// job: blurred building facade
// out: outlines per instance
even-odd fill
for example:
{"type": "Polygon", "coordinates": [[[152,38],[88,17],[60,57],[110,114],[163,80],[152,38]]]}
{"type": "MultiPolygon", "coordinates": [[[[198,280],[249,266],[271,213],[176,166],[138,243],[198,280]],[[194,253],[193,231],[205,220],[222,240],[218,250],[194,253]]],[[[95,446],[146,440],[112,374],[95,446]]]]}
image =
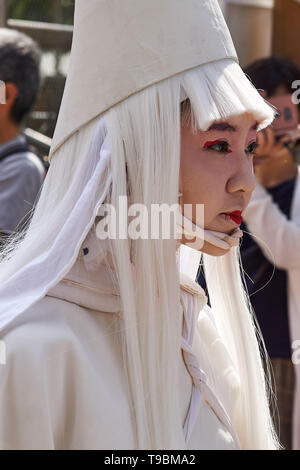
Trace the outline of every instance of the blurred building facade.
{"type": "Polygon", "coordinates": [[[220,5],[222,8],[236,48],[239,58],[242,68],[258,58],[269,56],[272,52],[273,9],[274,7],[274,0],[220,0],[220,5]]]}
{"type": "Polygon", "coordinates": [[[300,69],[300,0],[275,0],[274,9],[274,15],[273,34],[272,47],[273,53],[280,55],[289,59],[295,63],[300,69]]]}
{"type": "MultiPolygon", "coordinates": [[[[73,27],[72,23],[74,7],[74,0],[0,0],[0,25],[20,30],[37,40],[43,51],[42,69],[43,83],[39,98],[28,120],[27,126],[51,139],[53,134],[65,83],[72,40],[73,27]]],[[[255,60],[275,53],[288,58],[300,66],[300,0],[219,0],[232,35],[242,68],[255,60]]]]}
{"type": "Polygon", "coordinates": [[[287,58],[294,62],[300,67],[300,0],[218,0],[223,11],[233,39],[240,61],[242,68],[255,60],[273,54],[277,54],[287,58]]]}

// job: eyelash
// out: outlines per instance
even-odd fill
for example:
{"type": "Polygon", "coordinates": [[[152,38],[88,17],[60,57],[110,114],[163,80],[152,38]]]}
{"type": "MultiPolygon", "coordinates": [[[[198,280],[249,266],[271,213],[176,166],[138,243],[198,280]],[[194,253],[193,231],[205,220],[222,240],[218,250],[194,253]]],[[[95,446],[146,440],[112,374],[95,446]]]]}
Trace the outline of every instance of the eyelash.
{"type": "MultiPolygon", "coordinates": [[[[230,153],[233,151],[229,149],[229,143],[226,141],[216,141],[214,142],[206,142],[203,148],[208,150],[220,152],[218,153],[230,153]],[[217,146],[222,146],[222,149],[219,148],[219,150],[212,148],[217,146]],[[224,144],[226,145],[227,150],[222,150],[224,148],[224,144]]],[[[253,146],[252,151],[246,150],[246,152],[253,155],[255,154],[255,150],[258,146],[258,144],[254,141],[248,145],[247,149],[251,146],[253,146]]]]}
{"type": "Polygon", "coordinates": [[[251,154],[254,155],[255,155],[255,150],[257,149],[258,145],[259,144],[255,141],[251,142],[247,148],[249,148],[249,146],[253,145],[253,148],[251,152],[246,152],[251,154]]]}

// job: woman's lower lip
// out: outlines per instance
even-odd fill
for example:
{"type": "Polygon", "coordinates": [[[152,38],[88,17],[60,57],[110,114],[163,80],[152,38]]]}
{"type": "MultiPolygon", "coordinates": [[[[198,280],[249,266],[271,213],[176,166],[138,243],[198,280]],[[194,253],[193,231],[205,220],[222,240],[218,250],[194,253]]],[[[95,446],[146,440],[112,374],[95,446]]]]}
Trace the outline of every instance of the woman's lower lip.
{"type": "Polygon", "coordinates": [[[221,215],[223,219],[229,222],[233,221],[236,225],[240,225],[242,222],[242,217],[240,216],[229,214],[228,214],[223,213],[219,215],[221,215]]]}

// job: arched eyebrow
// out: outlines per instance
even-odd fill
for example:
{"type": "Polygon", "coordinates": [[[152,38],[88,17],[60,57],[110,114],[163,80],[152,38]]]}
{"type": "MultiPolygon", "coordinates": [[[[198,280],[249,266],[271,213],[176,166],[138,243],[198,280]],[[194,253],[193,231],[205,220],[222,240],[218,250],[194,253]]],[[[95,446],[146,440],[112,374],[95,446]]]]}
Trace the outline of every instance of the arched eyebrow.
{"type": "MultiPolygon", "coordinates": [[[[214,130],[221,131],[237,132],[238,130],[239,129],[235,126],[233,126],[226,122],[221,122],[213,124],[208,128],[208,131],[214,130]]],[[[257,130],[258,126],[258,125],[257,121],[251,128],[251,130],[257,130]]]]}

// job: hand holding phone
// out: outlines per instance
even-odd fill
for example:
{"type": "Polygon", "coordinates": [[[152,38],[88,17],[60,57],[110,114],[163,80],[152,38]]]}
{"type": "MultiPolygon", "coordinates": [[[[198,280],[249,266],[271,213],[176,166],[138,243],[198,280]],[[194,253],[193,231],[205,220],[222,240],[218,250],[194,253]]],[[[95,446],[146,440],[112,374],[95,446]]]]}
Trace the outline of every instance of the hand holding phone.
{"type": "Polygon", "coordinates": [[[258,133],[257,141],[259,145],[256,151],[256,155],[254,159],[254,164],[258,164],[261,163],[270,157],[284,157],[287,152],[289,152],[289,158],[291,155],[296,163],[300,163],[300,131],[298,106],[293,103],[292,99],[292,95],[288,94],[279,96],[267,97],[265,90],[258,90],[264,99],[277,109],[278,115],[269,127],[258,133]]]}
{"type": "Polygon", "coordinates": [[[290,131],[291,132],[296,131],[298,126],[299,120],[298,106],[293,103],[291,94],[286,95],[271,97],[267,98],[267,101],[271,104],[277,109],[281,116],[276,117],[272,123],[272,127],[276,136],[279,135],[283,135],[290,131]]]}
{"type": "Polygon", "coordinates": [[[254,165],[262,164],[264,162],[269,159],[283,158],[289,155],[289,150],[284,143],[288,140],[290,143],[290,138],[286,136],[280,137],[280,141],[276,140],[276,136],[271,126],[269,126],[261,131],[257,133],[257,140],[258,146],[255,151],[254,161],[254,165]]]}

